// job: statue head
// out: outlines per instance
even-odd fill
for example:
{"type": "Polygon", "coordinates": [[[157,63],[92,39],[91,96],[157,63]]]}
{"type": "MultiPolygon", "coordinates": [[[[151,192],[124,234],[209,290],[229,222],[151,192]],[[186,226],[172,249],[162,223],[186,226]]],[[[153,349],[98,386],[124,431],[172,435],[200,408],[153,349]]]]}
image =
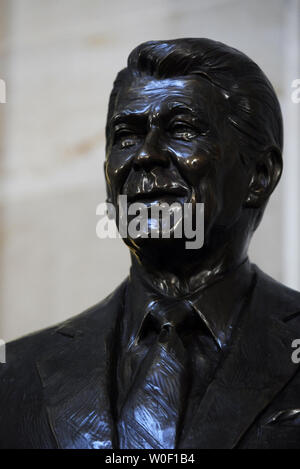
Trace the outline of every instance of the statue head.
{"type": "MultiPolygon", "coordinates": [[[[146,42],[134,49],[129,56],[127,67],[118,74],[110,97],[106,130],[107,139],[105,169],[108,200],[116,206],[119,194],[125,194],[131,202],[138,200],[150,204],[160,202],[179,202],[204,203],[205,224],[203,252],[218,249],[223,244],[233,246],[236,251],[245,252],[252,234],[258,225],[270,196],[279,181],[282,170],[283,127],[280,106],[273,87],[261,69],[245,54],[222,43],[207,39],[184,39],[146,42]]],[[[127,240],[128,244],[134,249],[140,248],[135,243],[127,240]]]]}

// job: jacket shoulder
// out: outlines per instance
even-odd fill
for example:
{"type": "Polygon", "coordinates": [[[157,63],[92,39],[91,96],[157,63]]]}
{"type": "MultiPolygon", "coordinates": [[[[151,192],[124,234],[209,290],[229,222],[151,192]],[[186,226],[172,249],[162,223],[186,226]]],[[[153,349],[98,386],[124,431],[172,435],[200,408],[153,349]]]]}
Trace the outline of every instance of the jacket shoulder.
{"type": "Polygon", "coordinates": [[[60,347],[67,339],[91,333],[97,328],[107,327],[113,309],[119,309],[123,302],[123,294],[127,280],[125,280],[117,289],[104,299],[81,313],[53,326],[44,329],[24,336],[6,344],[6,364],[0,364],[0,383],[7,379],[10,381],[9,376],[14,376],[14,379],[19,381],[31,381],[31,375],[32,367],[37,360],[43,355],[53,351],[56,347],[60,347]],[[22,380],[22,374],[24,375],[22,380]]]}
{"type": "MultiPolygon", "coordinates": [[[[16,447],[32,447],[29,438],[35,438],[45,442],[48,438],[42,438],[42,427],[50,434],[44,401],[42,381],[38,364],[43,357],[55,355],[59,362],[59,355],[65,348],[72,347],[73,342],[70,340],[80,337],[81,341],[75,340],[74,343],[89,343],[96,331],[107,331],[112,320],[113,312],[119,310],[123,303],[124,291],[127,281],[124,281],[115,291],[106,298],[83,312],[63,322],[37,332],[32,333],[6,344],[6,363],[0,364],[0,400],[2,408],[0,415],[0,448],[7,448],[14,447],[14,441],[22,442],[16,447]],[[27,435],[21,430],[28,427],[28,422],[39,427],[36,433],[32,427],[31,435],[27,435]]],[[[39,443],[35,440],[33,447],[39,447],[39,443]]]]}
{"type": "Polygon", "coordinates": [[[261,297],[261,301],[266,307],[271,306],[275,312],[284,313],[288,318],[289,314],[295,318],[299,312],[300,316],[300,292],[288,287],[280,282],[274,279],[262,271],[254,264],[251,266],[256,274],[257,281],[256,282],[258,295],[261,297]]]}

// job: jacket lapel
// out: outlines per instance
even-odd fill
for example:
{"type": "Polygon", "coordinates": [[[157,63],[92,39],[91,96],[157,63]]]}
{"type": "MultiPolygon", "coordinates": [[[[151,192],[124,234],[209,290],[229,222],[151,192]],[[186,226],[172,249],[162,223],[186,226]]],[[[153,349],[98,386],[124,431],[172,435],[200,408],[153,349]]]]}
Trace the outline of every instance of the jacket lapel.
{"type": "Polygon", "coordinates": [[[54,332],[60,335],[58,343],[49,354],[37,362],[37,367],[43,384],[47,410],[50,426],[55,437],[59,448],[86,449],[101,449],[112,448],[114,444],[115,432],[112,415],[113,383],[113,372],[112,368],[114,361],[113,352],[116,339],[118,320],[123,312],[123,300],[126,281],[111,296],[86,312],[65,323],[54,332]]]}
{"type": "Polygon", "coordinates": [[[179,448],[232,448],[237,445],[247,430],[258,416],[294,375],[298,368],[291,360],[292,349],[291,344],[293,340],[299,336],[300,328],[292,327],[287,318],[300,311],[300,306],[298,302],[292,300],[293,296],[289,294],[290,290],[281,288],[271,279],[256,268],[256,281],[250,300],[243,310],[239,324],[235,328],[232,344],[223,362],[219,367],[213,380],[209,386],[187,431],[183,434],[179,444],[179,448]]]}

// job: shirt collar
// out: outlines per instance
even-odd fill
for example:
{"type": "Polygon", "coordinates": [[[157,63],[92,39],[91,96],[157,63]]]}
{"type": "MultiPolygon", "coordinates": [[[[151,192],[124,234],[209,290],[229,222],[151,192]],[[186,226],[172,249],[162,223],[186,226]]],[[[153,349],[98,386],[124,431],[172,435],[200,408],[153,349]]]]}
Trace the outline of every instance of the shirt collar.
{"type": "MultiPolygon", "coordinates": [[[[220,278],[206,286],[203,286],[189,295],[179,297],[189,302],[205,323],[219,347],[222,348],[227,344],[237,318],[242,308],[248,293],[251,287],[253,276],[251,265],[248,259],[238,267],[233,270],[226,273],[220,278]]],[[[136,275],[132,276],[131,272],[126,296],[124,333],[130,344],[135,340],[144,320],[147,315],[151,302],[158,301],[161,297],[165,300],[167,296],[153,286],[147,278],[136,275]]]]}

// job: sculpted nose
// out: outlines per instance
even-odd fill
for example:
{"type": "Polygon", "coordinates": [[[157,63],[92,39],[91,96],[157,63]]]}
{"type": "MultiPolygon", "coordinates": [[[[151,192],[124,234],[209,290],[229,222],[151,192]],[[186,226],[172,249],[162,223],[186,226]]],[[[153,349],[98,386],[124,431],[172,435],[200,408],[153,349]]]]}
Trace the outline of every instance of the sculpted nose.
{"type": "Polygon", "coordinates": [[[144,143],[136,155],[133,162],[133,166],[136,171],[143,169],[149,171],[156,166],[160,166],[167,167],[169,164],[169,158],[165,149],[163,149],[159,141],[158,135],[155,131],[150,131],[145,140],[144,143]]]}

